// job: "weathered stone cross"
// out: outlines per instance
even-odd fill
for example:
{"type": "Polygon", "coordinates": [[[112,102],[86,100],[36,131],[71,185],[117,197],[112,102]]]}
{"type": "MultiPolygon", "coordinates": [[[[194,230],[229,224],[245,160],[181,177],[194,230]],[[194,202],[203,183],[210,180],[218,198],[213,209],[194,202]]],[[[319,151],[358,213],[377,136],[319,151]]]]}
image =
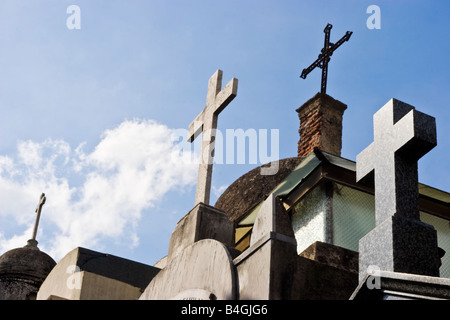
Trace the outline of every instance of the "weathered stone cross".
{"type": "Polygon", "coordinates": [[[234,77],[221,91],[222,81],[222,70],[217,70],[211,77],[209,81],[207,94],[206,105],[204,109],[189,126],[188,131],[188,141],[193,142],[198,135],[203,131],[202,146],[201,150],[195,205],[201,202],[209,205],[212,173],[212,168],[214,153],[214,143],[217,126],[218,115],[237,95],[238,80],[234,77]]]}
{"type": "Polygon", "coordinates": [[[436,127],[434,118],[418,111],[412,106],[392,98],[388,103],[373,115],[374,131],[374,141],[356,157],[356,167],[357,181],[367,178],[374,173],[375,189],[375,213],[377,226],[389,216],[396,214],[410,219],[419,220],[418,193],[418,184],[417,161],[436,145],[436,127]]]}

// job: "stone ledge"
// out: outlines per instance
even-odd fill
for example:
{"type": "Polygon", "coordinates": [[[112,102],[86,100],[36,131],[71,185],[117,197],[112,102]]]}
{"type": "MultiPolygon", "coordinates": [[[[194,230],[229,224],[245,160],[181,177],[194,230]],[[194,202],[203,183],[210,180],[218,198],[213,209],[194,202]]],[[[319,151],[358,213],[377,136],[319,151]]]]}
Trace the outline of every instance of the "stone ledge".
{"type": "Polygon", "coordinates": [[[381,300],[400,299],[409,300],[414,299],[431,300],[450,299],[450,279],[412,274],[386,271],[379,271],[378,273],[370,274],[366,274],[351,297],[350,300],[381,300]],[[376,285],[376,276],[379,280],[378,287],[371,289],[367,286],[367,282],[375,279],[371,284],[376,285]]]}
{"type": "Polygon", "coordinates": [[[351,272],[358,273],[358,253],[354,251],[350,250],[334,245],[327,243],[316,241],[299,254],[300,256],[331,266],[351,272]]]}

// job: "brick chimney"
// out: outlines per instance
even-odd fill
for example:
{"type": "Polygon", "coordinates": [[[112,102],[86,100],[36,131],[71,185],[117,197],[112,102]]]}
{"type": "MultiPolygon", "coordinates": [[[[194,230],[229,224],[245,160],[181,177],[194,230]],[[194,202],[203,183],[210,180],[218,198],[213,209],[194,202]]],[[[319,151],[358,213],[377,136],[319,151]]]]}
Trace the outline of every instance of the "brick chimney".
{"type": "Polygon", "coordinates": [[[323,151],[340,156],[342,144],[342,122],[343,114],[347,106],[341,102],[333,98],[326,94],[318,93],[295,111],[298,111],[300,122],[300,130],[299,128],[300,139],[298,143],[298,156],[301,157],[307,156],[316,147],[323,151]]]}

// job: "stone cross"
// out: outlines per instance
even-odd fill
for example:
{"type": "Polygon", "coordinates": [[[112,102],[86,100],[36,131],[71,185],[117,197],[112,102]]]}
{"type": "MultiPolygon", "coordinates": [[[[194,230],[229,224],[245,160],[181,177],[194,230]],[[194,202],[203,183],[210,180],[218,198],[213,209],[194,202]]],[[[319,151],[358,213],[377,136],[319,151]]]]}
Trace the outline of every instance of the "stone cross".
{"type": "Polygon", "coordinates": [[[324,46],[321,50],[321,52],[315,62],[314,62],[307,68],[303,69],[302,73],[300,77],[305,79],[308,74],[317,67],[322,68],[321,89],[321,93],[325,94],[326,92],[327,77],[328,67],[328,63],[334,51],[345,42],[349,40],[353,32],[347,31],[346,34],[336,43],[330,43],[330,32],[332,28],[332,24],[327,24],[324,30],[325,35],[324,42],[324,46]]]}
{"type": "Polygon", "coordinates": [[[436,127],[434,118],[418,111],[411,106],[398,100],[392,99],[373,115],[374,129],[374,141],[356,157],[356,180],[363,183],[374,180],[375,194],[375,227],[359,240],[359,277],[361,282],[374,267],[385,271],[434,276],[439,276],[439,271],[437,241],[437,233],[433,226],[420,222],[418,183],[418,174],[417,163],[419,159],[436,145],[436,127]]]}
{"type": "Polygon", "coordinates": [[[195,204],[201,203],[209,204],[212,173],[212,166],[214,154],[214,149],[215,131],[217,127],[218,114],[237,96],[238,79],[234,78],[221,90],[222,84],[222,70],[217,70],[211,77],[209,81],[207,94],[206,105],[204,109],[189,126],[188,131],[188,141],[193,142],[198,135],[203,131],[202,143],[198,176],[195,204]]]}
{"type": "Polygon", "coordinates": [[[377,225],[390,216],[396,214],[412,219],[419,220],[418,198],[418,184],[417,161],[436,145],[436,127],[434,118],[418,111],[411,106],[398,100],[392,99],[373,116],[374,134],[374,141],[356,157],[356,173],[358,182],[374,173],[375,189],[375,216],[377,225]]]}
{"type": "Polygon", "coordinates": [[[32,238],[27,241],[27,247],[37,247],[37,245],[36,236],[39,222],[42,208],[45,203],[46,199],[45,195],[43,192],[40,197],[39,203],[37,205],[35,211],[37,213],[34,228],[32,238]]]}

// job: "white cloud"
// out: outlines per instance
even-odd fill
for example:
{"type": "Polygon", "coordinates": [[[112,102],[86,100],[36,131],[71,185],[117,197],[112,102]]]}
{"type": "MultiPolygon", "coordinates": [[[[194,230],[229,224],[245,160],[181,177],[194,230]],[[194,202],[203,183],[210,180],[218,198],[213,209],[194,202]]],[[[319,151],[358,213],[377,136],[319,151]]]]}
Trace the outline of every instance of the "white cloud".
{"type": "Polygon", "coordinates": [[[229,186],[230,185],[223,185],[219,187],[215,187],[213,184],[212,188],[214,196],[218,198],[229,186]]]}
{"type": "Polygon", "coordinates": [[[114,239],[125,240],[132,245],[137,245],[139,238],[135,231],[143,210],[151,208],[170,190],[183,190],[185,186],[195,185],[197,166],[189,153],[179,151],[173,140],[174,130],[150,120],[132,120],[121,123],[118,127],[104,132],[99,143],[92,152],[84,152],[84,142],[73,149],[66,141],[49,139],[43,142],[23,141],[18,143],[16,157],[0,156],[0,222],[8,220],[8,227],[14,222],[15,231],[12,235],[10,230],[0,229],[0,252],[24,245],[30,237],[35,217],[34,209],[41,193],[45,191],[47,198],[38,232],[38,240],[42,249],[58,259],[78,245],[92,247],[103,241],[114,239]],[[44,228],[51,232],[43,232],[44,228]]]}

